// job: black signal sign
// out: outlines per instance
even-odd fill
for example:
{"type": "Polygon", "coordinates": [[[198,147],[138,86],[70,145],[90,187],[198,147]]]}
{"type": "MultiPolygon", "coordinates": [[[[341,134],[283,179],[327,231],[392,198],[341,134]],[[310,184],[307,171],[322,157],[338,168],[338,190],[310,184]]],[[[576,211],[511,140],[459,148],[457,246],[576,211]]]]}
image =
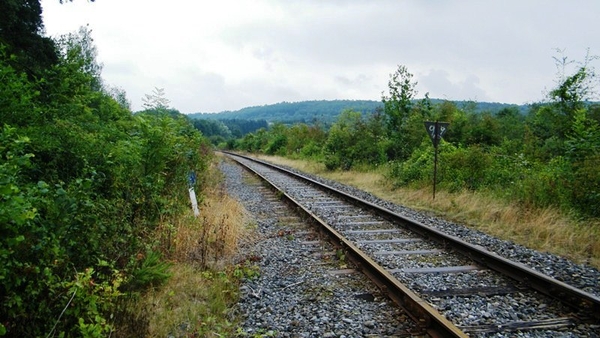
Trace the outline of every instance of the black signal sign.
{"type": "Polygon", "coordinates": [[[434,166],[433,189],[433,199],[435,199],[436,186],[437,180],[437,173],[438,151],[438,145],[440,140],[447,130],[450,123],[444,122],[437,122],[439,121],[434,122],[426,121],[425,124],[426,129],[433,143],[434,147],[434,152],[435,156],[434,161],[434,166]]]}
{"type": "Polygon", "coordinates": [[[441,139],[448,129],[449,123],[445,122],[434,122],[426,121],[425,124],[426,129],[433,143],[433,144],[435,148],[439,144],[439,140],[441,139]]]}

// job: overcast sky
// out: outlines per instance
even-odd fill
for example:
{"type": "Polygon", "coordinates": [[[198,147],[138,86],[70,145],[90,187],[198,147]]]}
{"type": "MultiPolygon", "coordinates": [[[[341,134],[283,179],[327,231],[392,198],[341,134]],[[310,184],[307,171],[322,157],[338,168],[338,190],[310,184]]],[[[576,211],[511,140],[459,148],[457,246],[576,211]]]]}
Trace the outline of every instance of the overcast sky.
{"type": "Polygon", "coordinates": [[[141,108],[142,98],[156,87],[164,89],[172,107],[184,113],[236,110],[244,107],[305,100],[356,99],[380,100],[382,91],[387,91],[388,77],[401,65],[405,65],[417,81],[418,98],[429,92],[431,98],[524,104],[543,100],[545,90],[552,88],[556,79],[555,50],[560,47],[570,59],[583,61],[589,47],[591,54],[600,55],[600,1],[596,0],[489,0],[242,0],[97,0],[93,2],[78,0],[60,5],[58,0],[41,0],[47,36],[56,36],[74,31],[88,23],[98,50],[98,61],[103,64],[103,78],[107,84],[125,89],[134,111],[141,108]]]}

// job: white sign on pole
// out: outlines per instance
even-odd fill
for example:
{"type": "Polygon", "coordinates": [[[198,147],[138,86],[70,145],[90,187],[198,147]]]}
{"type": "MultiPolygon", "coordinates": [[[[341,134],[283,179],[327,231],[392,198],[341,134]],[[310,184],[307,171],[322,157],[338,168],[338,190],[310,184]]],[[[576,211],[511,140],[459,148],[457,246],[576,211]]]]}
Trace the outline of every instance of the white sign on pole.
{"type": "Polygon", "coordinates": [[[199,209],[198,207],[197,200],[195,192],[193,188],[189,188],[189,194],[192,206],[192,208],[194,212],[194,216],[197,217],[200,215],[199,209]]]}

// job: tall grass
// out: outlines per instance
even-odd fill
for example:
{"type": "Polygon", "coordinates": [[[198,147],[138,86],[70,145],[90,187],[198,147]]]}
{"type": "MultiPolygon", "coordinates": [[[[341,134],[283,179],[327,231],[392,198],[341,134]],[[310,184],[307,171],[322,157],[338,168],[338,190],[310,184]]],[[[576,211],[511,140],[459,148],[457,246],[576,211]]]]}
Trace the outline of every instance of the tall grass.
{"type": "Polygon", "coordinates": [[[394,188],[384,177],[385,167],[374,170],[348,171],[327,171],[323,164],[299,160],[292,160],[280,157],[262,156],[262,159],[275,163],[288,166],[347,184],[369,192],[380,198],[416,209],[430,212],[450,220],[462,223],[472,228],[480,230],[493,236],[520,244],[532,249],[551,253],[568,258],[578,263],[586,263],[600,269],[600,220],[590,221],[582,221],[565,214],[554,208],[534,208],[522,206],[493,196],[484,192],[475,192],[463,191],[452,193],[445,191],[438,191],[434,200],[430,189],[394,188]]]}
{"type": "Polygon", "coordinates": [[[170,258],[178,262],[193,262],[204,268],[219,268],[227,261],[223,259],[229,257],[235,252],[238,242],[244,231],[243,224],[247,223],[247,213],[241,205],[218,188],[212,188],[206,191],[206,196],[200,208],[200,216],[196,218],[190,213],[177,221],[175,227],[170,250],[170,258]]]}
{"type": "Polygon", "coordinates": [[[239,202],[227,195],[221,188],[218,169],[213,165],[206,188],[201,193],[200,217],[194,217],[191,207],[186,213],[162,219],[161,225],[157,230],[155,236],[159,250],[170,264],[169,273],[171,277],[162,285],[154,287],[144,294],[128,300],[127,308],[135,322],[123,323],[116,333],[116,337],[140,336],[149,337],[215,337],[234,336],[236,328],[235,318],[231,314],[231,306],[237,302],[239,278],[244,277],[247,270],[245,266],[235,265],[234,259],[240,239],[248,237],[248,213],[239,202]]]}

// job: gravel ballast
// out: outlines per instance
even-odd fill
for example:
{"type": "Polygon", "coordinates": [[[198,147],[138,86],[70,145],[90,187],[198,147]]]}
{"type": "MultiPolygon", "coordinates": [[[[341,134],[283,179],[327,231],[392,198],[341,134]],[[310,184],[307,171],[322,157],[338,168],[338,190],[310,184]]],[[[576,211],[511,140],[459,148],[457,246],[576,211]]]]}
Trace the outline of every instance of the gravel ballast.
{"type": "Polygon", "coordinates": [[[309,226],[300,222],[281,222],[281,218],[290,219],[290,214],[282,214],[283,202],[273,200],[269,194],[257,184],[248,184],[248,175],[238,166],[225,161],[220,166],[225,175],[228,192],[239,200],[253,216],[257,224],[258,240],[249,248],[242,249],[242,255],[255,257],[260,268],[260,277],[248,280],[240,287],[241,295],[237,311],[243,321],[241,328],[247,336],[258,335],[284,337],[397,337],[408,336],[416,332],[414,324],[403,311],[382,295],[378,289],[362,274],[350,270],[345,261],[338,256],[333,246],[318,237],[309,226]]]}
{"type": "MultiPolygon", "coordinates": [[[[228,192],[238,199],[255,218],[261,239],[251,248],[252,254],[261,257],[258,262],[261,272],[260,278],[247,281],[241,288],[242,295],[238,310],[244,321],[242,327],[247,334],[270,334],[280,337],[323,337],[402,336],[415,331],[414,325],[404,313],[384,298],[365,277],[358,273],[334,273],[347,267],[329,244],[318,239],[308,226],[301,224],[282,224],[278,205],[266,202],[268,196],[265,189],[248,183],[243,169],[224,160],[220,167],[225,175],[228,192]]],[[[534,251],[437,218],[380,200],[369,194],[341,184],[304,174],[318,180],[409,217],[526,265],[595,295],[599,295],[600,274],[596,269],[576,264],[562,258],[534,251]]],[[[462,306],[474,307],[478,300],[474,298],[469,300],[449,299],[446,311],[450,317],[463,316],[467,311],[460,310],[462,306]]],[[[597,330],[589,331],[589,327],[559,333],[563,337],[596,336],[597,330]]],[[[537,331],[515,336],[542,337],[545,333],[537,331]]],[[[434,280],[422,280],[420,288],[429,289],[436,286],[429,286],[434,280]]],[[[465,315],[462,325],[469,325],[470,318],[465,315]]],[[[482,309],[481,314],[485,317],[492,309],[482,309]]],[[[515,304],[535,301],[515,299],[515,304]]],[[[507,312],[507,319],[519,320],[507,312]]]]}

